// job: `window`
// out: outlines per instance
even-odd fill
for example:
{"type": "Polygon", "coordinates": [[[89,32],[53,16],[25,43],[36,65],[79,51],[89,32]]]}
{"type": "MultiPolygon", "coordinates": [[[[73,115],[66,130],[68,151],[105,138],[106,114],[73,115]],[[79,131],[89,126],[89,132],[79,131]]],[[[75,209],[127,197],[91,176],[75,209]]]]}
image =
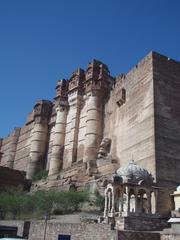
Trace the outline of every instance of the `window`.
{"type": "Polygon", "coordinates": [[[117,96],[116,98],[117,98],[116,102],[119,107],[125,103],[126,97],[126,90],[123,88],[121,88],[119,92],[118,90],[117,96]]]}
{"type": "Polygon", "coordinates": [[[58,234],[58,240],[71,240],[71,235],[64,235],[60,234],[59,236],[58,234]]]}

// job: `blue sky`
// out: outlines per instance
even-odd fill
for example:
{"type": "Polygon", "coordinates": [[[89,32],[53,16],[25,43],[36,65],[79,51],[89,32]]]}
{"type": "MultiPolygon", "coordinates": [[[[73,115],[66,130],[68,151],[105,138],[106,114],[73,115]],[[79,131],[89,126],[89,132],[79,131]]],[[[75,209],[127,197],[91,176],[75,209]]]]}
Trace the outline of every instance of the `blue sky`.
{"type": "Polygon", "coordinates": [[[32,109],[37,99],[53,99],[55,92],[55,88],[57,80],[63,78],[68,78],[74,70],[78,67],[86,68],[89,61],[95,58],[100,60],[108,65],[112,75],[114,76],[120,73],[125,73],[130,69],[151,50],[156,51],[180,61],[180,0],[65,0],[0,0],[0,6],[0,106],[1,110],[0,121],[0,137],[4,137],[16,127],[23,125],[25,123],[27,115],[32,109]]]}

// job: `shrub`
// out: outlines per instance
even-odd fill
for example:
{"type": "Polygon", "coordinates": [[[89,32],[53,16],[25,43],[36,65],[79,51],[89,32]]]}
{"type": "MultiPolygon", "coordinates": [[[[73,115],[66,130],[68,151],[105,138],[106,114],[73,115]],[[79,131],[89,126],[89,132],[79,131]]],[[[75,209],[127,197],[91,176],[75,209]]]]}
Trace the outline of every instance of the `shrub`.
{"type": "Polygon", "coordinates": [[[95,204],[98,208],[99,206],[99,208],[102,212],[104,210],[105,198],[100,194],[98,190],[96,190],[95,193],[95,198],[96,196],[95,202],[95,204]]]}
{"type": "Polygon", "coordinates": [[[45,179],[48,177],[48,170],[43,170],[41,171],[32,177],[32,181],[36,181],[40,180],[45,179]]]}
{"type": "Polygon", "coordinates": [[[46,215],[50,216],[55,205],[58,201],[58,198],[60,198],[60,194],[57,192],[51,190],[49,191],[39,190],[41,191],[37,191],[31,196],[33,200],[36,204],[35,209],[35,211],[41,215],[46,215]]]}
{"type": "Polygon", "coordinates": [[[64,212],[62,213],[67,213],[79,211],[82,204],[83,203],[88,200],[88,193],[86,192],[80,192],[72,190],[71,190],[67,192],[62,192],[62,198],[60,202],[59,200],[58,207],[59,207],[58,210],[64,212]]]}

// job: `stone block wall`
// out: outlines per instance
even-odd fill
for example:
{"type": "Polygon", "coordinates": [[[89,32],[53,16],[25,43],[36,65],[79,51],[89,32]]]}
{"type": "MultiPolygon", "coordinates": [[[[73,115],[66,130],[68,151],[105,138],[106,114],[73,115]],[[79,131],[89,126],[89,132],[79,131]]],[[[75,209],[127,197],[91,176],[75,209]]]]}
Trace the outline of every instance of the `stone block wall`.
{"type": "Polygon", "coordinates": [[[16,154],[18,141],[20,133],[21,128],[15,128],[13,132],[6,138],[2,140],[1,147],[1,151],[3,154],[1,158],[1,166],[4,166],[12,168],[14,167],[15,156],[16,154]]]}
{"type": "Polygon", "coordinates": [[[29,159],[30,146],[31,142],[31,131],[33,127],[33,123],[31,123],[22,127],[20,133],[17,145],[16,153],[14,163],[14,169],[26,171],[29,159]]]}
{"type": "MultiPolygon", "coordinates": [[[[57,221],[56,221],[51,220],[47,222],[46,237],[47,240],[51,240],[58,239],[58,234],[71,235],[71,240],[114,240],[118,239],[116,238],[117,234],[115,230],[111,230],[109,225],[105,224],[97,224],[93,223],[89,224],[85,223],[61,223],[57,221]]],[[[43,221],[31,221],[30,225],[29,234],[29,240],[44,240],[45,222],[43,221]]],[[[20,221],[16,220],[14,221],[0,221],[0,225],[11,226],[17,226],[18,228],[18,236],[23,236],[24,228],[24,221],[20,221]]]]}
{"type": "Polygon", "coordinates": [[[180,135],[180,110],[179,106],[180,100],[180,63],[159,54],[153,53],[153,74],[154,84],[155,112],[155,116],[156,148],[156,158],[157,180],[158,182],[165,181],[165,185],[172,181],[178,184],[180,181],[180,175],[176,173],[180,172],[180,147],[179,143],[180,135]]]}
{"type": "MultiPolygon", "coordinates": [[[[109,225],[103,224],[87,224],[83,223],[79,224],[73,224],[53,222],[51,220],[47,225],[47,231],[46,239],[51,240],[57,239],[57,238],[59,234],[70,235],[72,240],[115,240],[116,238],[116,234],[115,230],[110,230],[110,229],[109,225]]],[[[43,240],[43,235],[45,226],[43,222],[33,221],[31,224],[29,236],[29,240],[43,240]]]]}
{"type": "Polygon", "coordinates": [[[2,144],[0,150],[3,153],[1,159],[0,165],[3,166],[9,167],[18,170],[25,171],[27,170],[27,166],[29,159],[28,160],[30,150],[31,138],[31,131],[33,127],[33,122],[29,122],[21,128],[15,128],[15,130],[8,136],[2,140],[2,144]]]}
{"type": "Polygon", "coordinates": [[[5,167],[0,166],[0,188],[12,187],[13,186],[17,187],[21,186],[23,189],[26,183],[25,178],[25,172],[23,172],[5,167]]]}
{"type": "Polygon", "coordinates": [[[119,226],[119,230],[128,230],[145,231],[161,231],[165,228],[169,227],[169,225],[167,222],[168,219],[165,219],[157,217],[147,216],[149,217],[141,216],[130,216],[132,217],[127,217],[121,218],[120,224],[119,226]]]}
{"type": "Polygon", "coordinates": [[[160,233],[147,232],[127,231],[118,231],[118,240],[160,240],[160,233]]]}
{"type": "Polygon", "coordinates": [[[116,78],[116,83],[113,90],[112,90],[110,98],[105,107],[104,132],[104,136],[112,139],[111,150],[112,157],[118,160],[120,166],[127,165],[132,159],[152,173],[155,178],[156,176],[155,159],[154,114],[154,97],[153,99],[154,91],[153,80],[152,57],[151,53],[137,64],[130,72],[125,75],[121,75],[116,78]],[[124,104],[118,105],[121,97],[121,89],[125,89],[126,97],[124,104]]]}
{"type": "Polygon", "coordinates": [[[165,188],[160,195],[158,203],[160,209],[166,213],[171,207],[170,194],[174,191],[176,186],[180,184],[180,147],[179,143],[180,135],[180,110],[179,106],[180,100],[180,63],[159,54],[153,52],[153,68],[154,90],[155,131],[155,137],[156,173],[157,183],[161,186],[165,188]]]}
{"type": "MultiPolygon", "coordinates": [[[[59,234],[67,235],[71,235],[71,240],[173,240],[180,240],[180,235],[176,233],[163,234],[163,232],[141,231],[118,231],[110,229],[110,225],[106,224],[86,223],[63,223],[60,221],[51,220],[47,222],[46,235],[46,240],[52,240],[57,239],[59,234]]],[[[26,235],[29,229],[29,240],[44,240],[45,225],[45,221],[31,221],[28,229],[27,229],[24,221],[18,220],[12,221],[0,221],[0,225],[11,226],[18,227],[18,236],[23,236],[23,232],[26,235]]]]}

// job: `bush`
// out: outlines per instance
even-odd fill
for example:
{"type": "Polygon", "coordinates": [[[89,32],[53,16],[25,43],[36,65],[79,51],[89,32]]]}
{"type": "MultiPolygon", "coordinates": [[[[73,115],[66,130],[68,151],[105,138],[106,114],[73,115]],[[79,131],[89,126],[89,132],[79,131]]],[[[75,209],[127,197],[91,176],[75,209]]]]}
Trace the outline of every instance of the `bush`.
{"type": "Polygon", "coordinates": [[[48,175],[48,171],[47,170],[43,170],[41,171],[32,177],[32,181],[36,181],[44,179],[47,179],[48,175]]]}
{"type": "Polygon", "coordinates": [[[99,208],[102,212],[104,210],[105,198],[102,196],[101,195],[98,190],[95,192],[95,198],[96,196],[95,202],[95,204],[98,208],[99,206],[99,208]]]}
{"type": "Polygon", "coordinates": [[[57,205],[58,208],[56,209],[60,212],[65,213],[70,213],[75,212],[80,210],[82,203],[83,203],[88,200],[88,193],[86,192],[79,192],[71,190],[72,191],[65,192],[61,192],[62,196],[58,204],[57,205]]]}
{"type": "Polygon", "coordinates": [[[36,204],[36,205],[35,209],[36,213],[42,216],[48,215],[49,217],[52,213],[52,211],[55,205],[60,197],[60,196],[59,192],[51,191],[53,190],[48,191],[40,190],[41,191],[37,191],[31,196],[33,200],[36,204]]]}

